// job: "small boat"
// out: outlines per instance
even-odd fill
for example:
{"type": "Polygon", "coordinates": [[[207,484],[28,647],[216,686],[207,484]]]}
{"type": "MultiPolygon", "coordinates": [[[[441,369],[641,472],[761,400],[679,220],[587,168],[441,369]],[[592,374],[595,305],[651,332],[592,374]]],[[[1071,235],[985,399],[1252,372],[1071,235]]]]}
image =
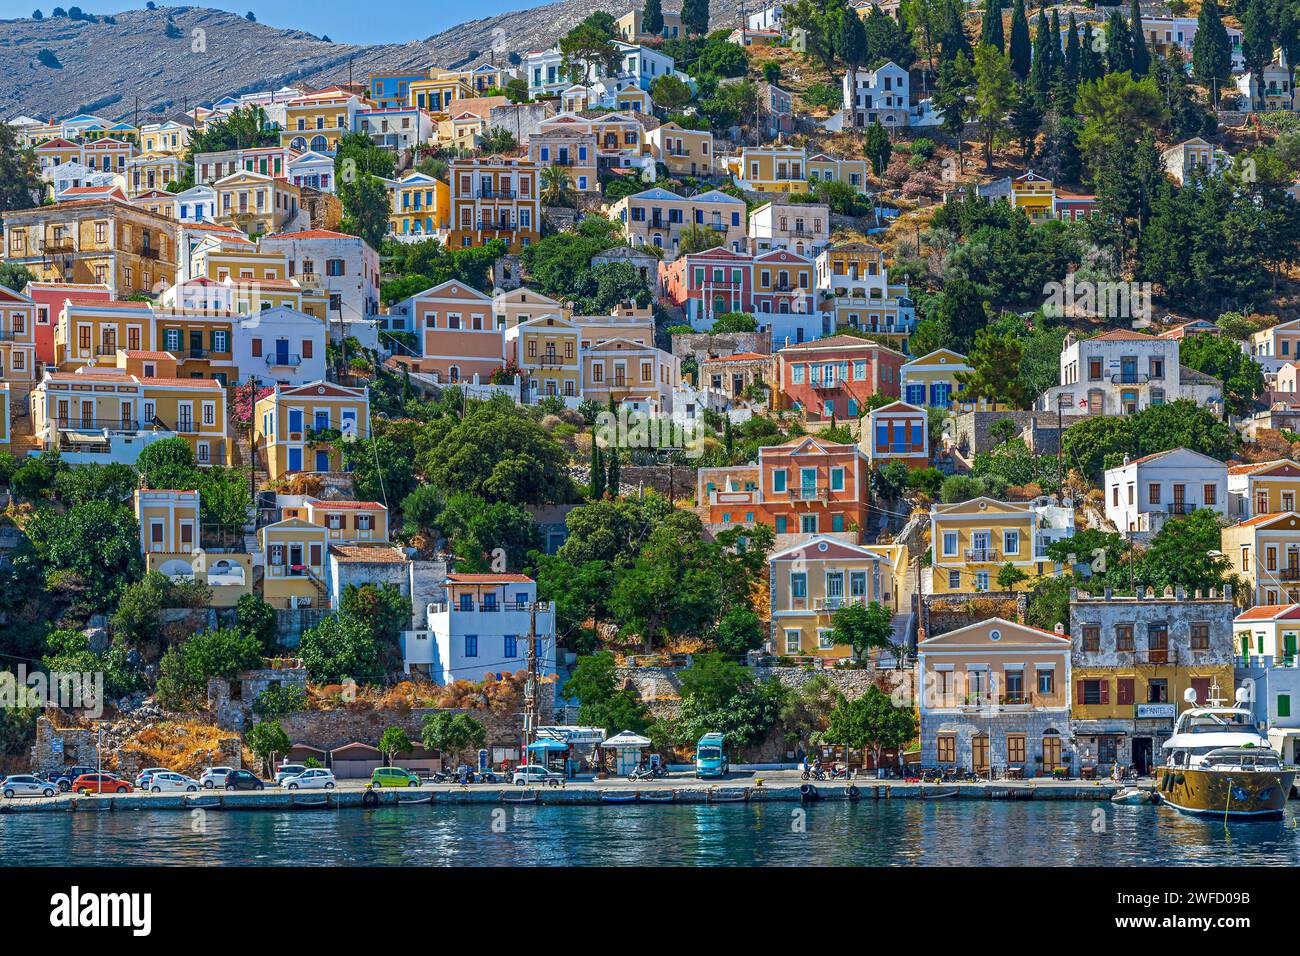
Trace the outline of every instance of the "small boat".
{"type": "Polygon", "coordinates": [[[291,807],[296,810],[315,809],[327,809],[329,806],[329,799],[325,795],[317,799],[306,799],[299,797],[295,797],[291,803],[291,807]]]}
{"type": "Polygon", "coordinates": [[[638,794],[639,801],[647,803],[672,803],[675,799],[675,791],[671,789],[667,790],[641,791],[638,794]]]}
{"type": "Polygon", "coordinates": [[[958,796],[959,791],[955,789],[937,792],[927,792],[922,788],[921,795],[922,799],[932,800],[933,799],[941,799],[954,798],[958,796]]]}
{"type": "Polygon", "coordinates": [[[536,791],[529,791],[514,793],[504,790],[500,792],[500,799],[502,803],[515,804],[536,804],[538,799],[536,791]]]}
{"type": "Polygon", "coordinates": [[[1206,706],[1196,706],[1195,690],[1189,688],[1184,697],[1190,706],[1180,714],[1173,735],[1162,745],[1167,755],[1164,765],[1156,768],[1156,792],[1161,800],[1183,813],[1229,818],[1281,817],[1296,775],[1295,768],[1283,766],[1280,756],[1256,727],[1246,702],[1249,694],[1245,687],[1237,692],[1236,706],[1225,706],[1216,680],[1206,706]]]}
{"type": "Polygon", "coordinates": [[[1157,799],[1156,794],[1151,790],[1133,787],[1126,787],[1111,796],[1110,802],[1121,805],[1145,805],[1155,803],[1157,799]]]}
{"type": "Polygon", "coordinates": [[[627,803],[633,803],[637,801],[638,795],[635,791],[631,792],[624,791],[602,790],[600,793],[602,802],[618,804],[627,803]]]}
{"type": "Polygon", "coordinates": [[[432,792],[424,795],[403,799],[399,794],[396,800],[397,805],[413,805],[428,804],[432,802],[432,792]]]}

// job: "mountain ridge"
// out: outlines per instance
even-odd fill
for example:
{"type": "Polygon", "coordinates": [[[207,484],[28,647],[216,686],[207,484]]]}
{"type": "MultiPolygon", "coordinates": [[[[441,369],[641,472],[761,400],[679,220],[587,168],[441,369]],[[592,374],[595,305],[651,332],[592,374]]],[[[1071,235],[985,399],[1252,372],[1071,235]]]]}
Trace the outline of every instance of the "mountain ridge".
{"type": "MultiPolygon", "coordinates": [[[[141,122],[225,96],[297,83],[314,88],[349,79],[360,81],[373,72],[455,67],[549,46],[588,14],[600,10],[619,16],[640,5],[644,0],[566,0],[461,23],[425,38],[398,44],[349,44],[329,42],[306,31],[267,26],[226,11],[200,7],[173,7],[127,11],[114,15],[114,23],[58,18],[0,20],[0,74],[9,81],[0,87],[0,117],[62,118],[82,112],[141,122]],[[61,66],[53,69],[37,58],[47,49],[61,66]],[[173,22],[180,35],[167,37],[167,22],[173,22]]],[[[733,24],[739,0],[712,0],[713,25],[733,24]]]]}

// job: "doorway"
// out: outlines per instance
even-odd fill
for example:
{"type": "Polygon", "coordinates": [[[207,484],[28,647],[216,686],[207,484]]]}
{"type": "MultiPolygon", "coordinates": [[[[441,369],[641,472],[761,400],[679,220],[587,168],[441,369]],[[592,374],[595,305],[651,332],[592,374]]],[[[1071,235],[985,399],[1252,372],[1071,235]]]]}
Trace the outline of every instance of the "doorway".
{"type": "Polygon", "coordinates": [[[1151,737],[1135,737],[1132,743],[1132,764],[1140,776],[1148,776],[1151,770],[1153,743],[1151,737]]]}

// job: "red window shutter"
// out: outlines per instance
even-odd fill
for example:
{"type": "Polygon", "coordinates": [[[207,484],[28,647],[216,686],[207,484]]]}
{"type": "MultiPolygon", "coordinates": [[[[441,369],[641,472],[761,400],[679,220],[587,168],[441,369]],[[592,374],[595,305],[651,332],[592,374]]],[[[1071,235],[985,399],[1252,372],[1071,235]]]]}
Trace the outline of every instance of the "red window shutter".
{"type": "Polygon", "coordinates": [[[302,357],[305,359],[309,359],[313,357],[312,346],[313,344],[310,338],[302,341],[302,357]]]}
{"type": "Polygon", "coordinates": [[[253,357],[260,357],[262,354],[262,340],[259,338],[255,338],[251,340],[252,353],[253,357]]]}
{"type": "Polygon", "coordinates": [[[1076,703],[1082,703],[1085,698],[1085,681],[1079,679],[1076,683],[1076,703]]]}
{"type": "Polygon", "coordinates": [[[1109,702],[1109,687],[1110,681],[1103,679],[1099,681],[1100,695],[1099,700],[1101,705],[1107,705],[1109,702]]]}
{"type": "Polygon", "coordinates": [[[1133,678],[1121,678],[1117,680],[1117,704],[1134,704],[1134,696],[1135,684],[1133,678]]]}
{"type": "Polygon", "coordinates": [[[1210,695],[1211,681],[1209,678],[1191,678],[1191,686],[1195,690],[1198,705],[1204,706],[1210,695]]]}

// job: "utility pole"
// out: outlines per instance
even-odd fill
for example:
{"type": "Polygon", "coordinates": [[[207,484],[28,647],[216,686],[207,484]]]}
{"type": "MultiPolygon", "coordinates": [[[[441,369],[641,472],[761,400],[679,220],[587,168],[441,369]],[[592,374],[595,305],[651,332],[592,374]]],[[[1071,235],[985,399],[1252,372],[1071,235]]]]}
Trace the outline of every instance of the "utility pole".
{"type": "Polygon", "coordinates": [[[1058,465],[1058,490],[1061,490],[1063,483],[1063,460],[1062,437],[1062,395],[1058,394],[1057,399],[1056,406],[1058,422],[1057,421],[1058,465]]]}
{"type": "Polygon", "coordinates": [[[538,722],[538,664],[536,652],[536,624],[537,602],[535,598],[529,605],[530,620],[527,655],[527,678],[524,693],[524,747],[521,758],[528,763],[528,746],[534,741],[538,722]]]}

